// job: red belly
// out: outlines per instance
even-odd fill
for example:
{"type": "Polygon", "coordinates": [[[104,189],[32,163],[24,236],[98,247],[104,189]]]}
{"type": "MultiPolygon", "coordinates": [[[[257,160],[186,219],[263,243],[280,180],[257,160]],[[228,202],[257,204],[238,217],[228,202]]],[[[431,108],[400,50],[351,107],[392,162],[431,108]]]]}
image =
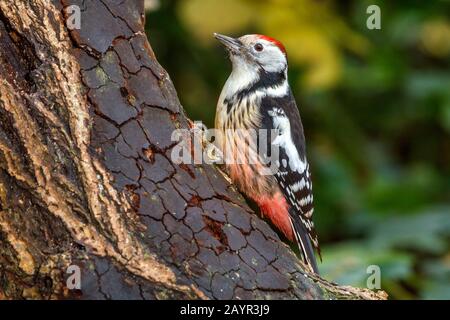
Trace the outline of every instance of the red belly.
{"type": "Polygon", "coordinates": [[[295,241],[291,223],[288,211],[289,206],[279,188],[273,176],[264,175],[263,172],[268,168],[258,161],[258,157],[256,151],[248,147],[246,140],[240,140],[240,135],[229,135],[226,140],[231,148],[225,149],[231,152],[228,156],[235,162],[227,164],[230,177],[240,190],[257,203],[260,208],[262,214],[267,218],[291,241],[295,241]],[[242,146],[240,149],[236,146],[242,146]]]}
{"type": "Polygon", "coordinates": [[[273,224],[291,241],[295,241],[294,237],[291,223],[288,211],[288,205],[284,197],[279,191],[274,194],[265,196],[257,197],[253,200],[258,204],[263,215],[270,219],[273,224]]]}
{"type": "Polygon", "coordinates": [[[248,165],[243,164],[239,165],[232,165],[228,166],[231,179],[239,186],[240,190],[257,203],[263,215],[267,218],[291,241],[295,240],[288,211],[289,206],[277,185],[274,185],[275,181],[270,180],[267,176],[263,176],[258,174],[259,165],[248,165]]]}

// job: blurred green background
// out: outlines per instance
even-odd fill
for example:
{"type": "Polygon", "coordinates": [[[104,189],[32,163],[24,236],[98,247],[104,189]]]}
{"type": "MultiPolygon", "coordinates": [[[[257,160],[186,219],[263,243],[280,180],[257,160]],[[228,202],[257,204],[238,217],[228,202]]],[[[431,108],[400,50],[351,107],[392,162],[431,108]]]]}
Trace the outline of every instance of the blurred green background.
{"type": "Polygon", "coordinates": [[[236,36],[251,33],[267,34],[282,41],[287,48],[289,61],[289,79],[302,115],[313,174],[316,211],[315,222],[319,233],[324,259],[320,269],[323,276],[341,284],[365,287],[368,276],[366,270],[369,265],[378,265],[381,269],[381,288],[389,293],[391,299],[450,299],[450,1],[413,1],[225,0],[147,0],[147,33],[159,61],[168,71],[176,87],[181,101],[191,119],[201,120],[212,128],[217,98],[230,72],[230,64],[223,49],[212,37],[213,32],[236,36]],[[367,7],[376,3],[381,9],[381,30],[370,30],[366,27],[367,7]]]}

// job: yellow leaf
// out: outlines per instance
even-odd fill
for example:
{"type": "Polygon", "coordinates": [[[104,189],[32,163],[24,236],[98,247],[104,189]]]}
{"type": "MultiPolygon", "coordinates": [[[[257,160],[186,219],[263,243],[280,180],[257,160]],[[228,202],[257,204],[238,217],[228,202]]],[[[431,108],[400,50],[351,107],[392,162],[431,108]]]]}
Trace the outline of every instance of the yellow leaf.
{"type": "Polygon", "coordinates": [[[252,20],[253,14],[251,6],[245,1],[233,0],[185,0],[179,2],[177,10],[179,15],[182,20],[199,40],[205,43],[214,41],[212,35],[215,32],[232,35],[246,27],[252,20]]]}
{"type": "Polygon", "coordinates": [[[421,27],[420,38],[421,45],[428,54],[438,57],[445,57],[449,55],[450,51],[450,22],[443,20],[436,20],[432,21],[428,21],[421,27]]]}

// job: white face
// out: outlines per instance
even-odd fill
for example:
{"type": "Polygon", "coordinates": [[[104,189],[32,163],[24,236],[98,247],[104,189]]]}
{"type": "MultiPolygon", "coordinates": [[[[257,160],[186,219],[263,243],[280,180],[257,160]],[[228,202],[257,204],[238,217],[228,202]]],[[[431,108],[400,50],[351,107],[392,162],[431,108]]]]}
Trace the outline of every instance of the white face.
{"type": "Polygon", "coordinates": [[[230,58],[233,64],[233,68],[248,68],[257,70],[261,68],[268,72],[281,72],[287,69],[287,59],[285,54],[275,42],[269,38],[266,39],[259,35],[245,35],[237,39],[242,42],[243,46],[242,50],[238,53],[231,53],[230,58]]]}
{"type": "Polygon", "coordinates": [[[230,60],[232,61],[233,69],[222,91],[221,99],[232,96],[237,92],[261,79],[261,71],[268,73],[284,73],[284,82],[275,87],[267,88],[267,90],[274,90],[271,95],[285,95],[288,87],[287,80],[287,60],[284,47],[281,43],[276,40],[266,36],[260,35],[246,35],[237,39],[219,34],[214,34],[215,38],[221,42],[229,52],[230,60]]]}

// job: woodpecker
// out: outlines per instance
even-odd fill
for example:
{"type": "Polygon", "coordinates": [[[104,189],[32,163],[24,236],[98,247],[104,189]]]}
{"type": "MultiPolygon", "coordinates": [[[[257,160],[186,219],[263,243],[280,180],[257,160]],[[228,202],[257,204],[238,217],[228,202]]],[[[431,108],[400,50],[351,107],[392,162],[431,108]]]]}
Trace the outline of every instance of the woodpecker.
{"type": "MultiPolygon", "coordinates": [[[[311,272],[319,273],[314,253],[314,247],[320,256],[320,248],[312,217],[314,208],[313,203],[312,184],[309,166],[306,158],[305,139],[300,114],[288,82],[287,71],[288,67],[286,50],[280,41],[264,35],[253,34],[235,38],[215,33],[215,37],[227,49],[232,65],[232,71],[223,88],[218,101],[215,122],[217,148],[228,155],[225,165],[231,179],[239,189],[258,205],[263,216],[267,218],[292,242],[297,242],[303,261],[311,272]],[[268,132],[276,132],[275,137],[271,136],[265,140],[267,145],[266,152],[261,154],[261,143],[250,143],[250,139],[240,132],[251,129],[268,132]],[[267,174],[269,147],[277,147],[276,169],[267,174]]],[[[258,134],[257,142],[263,141],[258,134]]]]}

